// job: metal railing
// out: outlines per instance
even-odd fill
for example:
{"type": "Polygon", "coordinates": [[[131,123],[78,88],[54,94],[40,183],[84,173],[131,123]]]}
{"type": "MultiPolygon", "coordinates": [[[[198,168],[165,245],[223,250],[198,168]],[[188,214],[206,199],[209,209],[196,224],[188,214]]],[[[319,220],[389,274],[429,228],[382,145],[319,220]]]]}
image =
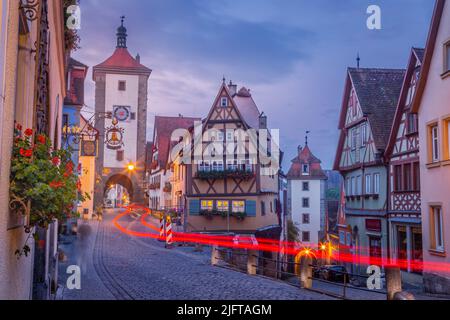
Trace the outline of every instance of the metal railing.
{"type": "Polygon", "coordinates": [[[307,264],[306,266],[310,268],[309,273],[313,275],[306,278],[311,280],[311,285],[305,285],[301,280],[301,268],[305,268],[304,264],[295,262],[285,261],[264,257],[260,255],[256,255],[252,251],[242,252],[229,248],[222,248],[214,247],[212,255],[212,264],[222,267],[225,267],[219,264],[219,261],[226,262],[226,268],[241,272],[247,271],[248,274],[254,274],[266,276],[268,270],[273,276],[269,278],[274,278],[287,283],[292,286],[308,290],[329,296],[338,299],[347,300],[351,300],[355,299],[358,292],[367,292],[381,297],[386,298],[389,293],[385,290],[372,290],[367,288],[355,286],[351,284],[352,279],[360,278],[369,279],[369,276],[333,270],[334,275],[339,277],[334,277],[335,279],[342,278],[342,281],[330,281],[330,279],[325,279],[321,274],[322,266],[314,264],[307,264]],[[290,272],[282,268],[283,264],[285,266],[294,266],[295,272],[290,272]],[[276,267],[269,268],[265,262],[270,261],[276,267]],[[319,287],[321,283],[329,285],[328,288],[319,287]],[[291,281],[295,276],[299,281],[291,281]],[[282,280],[285,277],[290,279],[290,281],[282,280]],[[250,263],[250,258],[257,263],[250,263]],[[246,256],[245,263],[241,258],[246,256]],[[249,271],[250,267],[257,271],[249,271]],[[215,249],[218,254],[213,254],[215,249]]]}

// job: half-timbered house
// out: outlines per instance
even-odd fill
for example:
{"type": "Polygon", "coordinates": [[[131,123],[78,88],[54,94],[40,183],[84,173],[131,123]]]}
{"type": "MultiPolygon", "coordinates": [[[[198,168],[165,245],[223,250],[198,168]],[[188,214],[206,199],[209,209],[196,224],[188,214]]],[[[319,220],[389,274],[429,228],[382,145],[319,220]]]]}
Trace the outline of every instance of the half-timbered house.
{"type": "Polygon", "coordinates": [[[404,70],[384,69],[349,68],[347,75],[344,95],[339,123],[340,136],[334,165],[334,169],[340,171],[343,176],[345,183],[346,204],[345,209],[346,222],[351,233],[351,245],[354,256],[353,272],[365,274],[366,270],[358,262],[358,256],[371,256],[377,260],[387,258],[387,197],[388,193],[387,184],[387,167],[384,156],[404,76],[404,70]]]}
{"type": "Polygon", "coordinates": [[[278,144],[274,144],[273,137],[267,130],[267,117],[259,111],[252,97],[249,89],[243,88],[237,91],[237,86],[231,83],[228,85],[224,82],[221,87],[207,117],[194,129],[191,160],[187,167],[186,196],[188,205],[186,227],[187,231],[232,232],[245,233],[253,233],[260,228],[278,224],[278,193],[279,153],[278,144]]]}
{"type": "Polygon", "coordinates": [[[417,114],[411,113],[411,108],[421,70],[424,49],[412,48],[411,53],[390,136],[386,152],[386,158],[389,163],[389,205],[388,220],[389,224],[391,259],[401,262],[402,268],[407,271],[412,271],[412,263],[421,263],[422,257],[421,203],[420,198],[420,174],[418,121],[417,114]]]}
{"type": "Polygon", "coordinates": [[[184,207],[183,203],[179,198],[172,200],[172,186],[174,178],[179,178],[181,171],[174,172],[174,166],[170,165],[171,158],[170,153],[173,146],[176,145],[177,141],[172,141],[172,135],[177,130],[186,130],[193,126],[195,121],[200,121],[200,119],[180,116],[178,117],[156,116],[154,124],[153,144],[150,153],[151,163],[150,165],[148,186],[149,192],[149,207],[154,210],[169,210],[176,209],[182,211],[184,207]],[[172,175],[175,173],[175,177],[172,175]]]}

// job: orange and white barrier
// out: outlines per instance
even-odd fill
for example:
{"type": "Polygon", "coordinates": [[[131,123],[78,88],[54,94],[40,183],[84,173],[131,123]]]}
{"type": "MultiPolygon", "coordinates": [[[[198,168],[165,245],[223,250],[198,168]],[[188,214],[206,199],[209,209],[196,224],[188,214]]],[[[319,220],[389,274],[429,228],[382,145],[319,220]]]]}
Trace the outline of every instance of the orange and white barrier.
{"type": "Polygon", "coordinates": [[[169,216],[167,217],[166,226],[166,247],[170,248],[173,244],[173,240],[172,225],[171,217],[169,216]]]}
{"type": "Polygon", "coordinates": [[[161,216],[160,221],[160,228],[159,239],[160,241],[164,241],[165,235],[165,220],[163,216],[161,216]]]}

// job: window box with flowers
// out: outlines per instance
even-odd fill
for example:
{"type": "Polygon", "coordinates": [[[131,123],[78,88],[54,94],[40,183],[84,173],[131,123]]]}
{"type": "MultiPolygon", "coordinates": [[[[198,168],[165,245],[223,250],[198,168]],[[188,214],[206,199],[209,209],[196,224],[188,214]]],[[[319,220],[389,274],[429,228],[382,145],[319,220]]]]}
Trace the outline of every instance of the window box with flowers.
{"type": "Polygon", "coordinates": [[[44,135],[34,135],[33,130],[29,128],[23,132],[21,125],[16,125],[15,129],[10,180],[10,208],[13,214],[22,215],[25,219],[25,230],[29,235],[23,247],[15,252],[19,259],[23,255],[28,256],[31,250],[27,243],[32,235],[36,241],[37,234],[33,234],[36,227],[47,229],[55,220],[64,221],[70,218],[78,216],[74,203],[78,201],[84,201],[90,198],[88,194],[81,192],[81,183],[75,172],[70,150],[53,150],[50,139],[44,135]]]}
{"type": "Polygon", "coordinates": [[[255,175],[253,172],[244,170],[224,170],[222,171],[198,171],[196,177],[197,179],[204,180],[219,179],[234,178],[238,179],[249,180],[255,177],[255,175]]]}

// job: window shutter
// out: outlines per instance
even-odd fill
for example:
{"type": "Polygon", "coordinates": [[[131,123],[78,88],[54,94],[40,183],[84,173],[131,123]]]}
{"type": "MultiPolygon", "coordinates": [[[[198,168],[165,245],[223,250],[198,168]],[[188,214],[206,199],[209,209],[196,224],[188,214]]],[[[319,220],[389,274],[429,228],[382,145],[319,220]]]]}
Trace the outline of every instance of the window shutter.
{"type": "Polygon", "coordinates": [[[256,217],[256,201],[246,201],[245,206],[246,213],[248,217],[256,217]]]}
{"type": "Polygon", "coordinates": [[[199,215],[200,213],[200,200],[190,200],[189,203],[189,211],[190,215],[199,215]]]}

